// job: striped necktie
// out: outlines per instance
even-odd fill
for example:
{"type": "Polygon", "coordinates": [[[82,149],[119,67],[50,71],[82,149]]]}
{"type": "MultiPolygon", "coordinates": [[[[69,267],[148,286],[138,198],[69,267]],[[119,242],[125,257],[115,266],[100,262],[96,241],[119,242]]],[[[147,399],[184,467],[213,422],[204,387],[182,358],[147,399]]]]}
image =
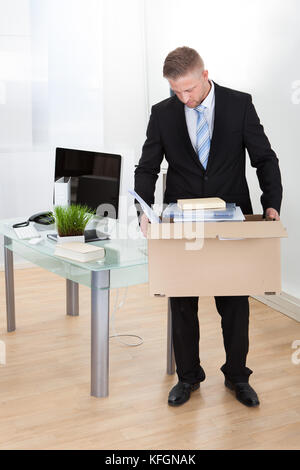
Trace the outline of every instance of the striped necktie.
{"type": "Polygon", "coordinates": [[[196,150],[198,154],[200,162],[206,170],[210,147],[210,137],[208,124],[204,114],[206,107],[202,105],[197,106],[199,107],[194,108],[197,113],[197,120],[196,143],[196,150]]]}

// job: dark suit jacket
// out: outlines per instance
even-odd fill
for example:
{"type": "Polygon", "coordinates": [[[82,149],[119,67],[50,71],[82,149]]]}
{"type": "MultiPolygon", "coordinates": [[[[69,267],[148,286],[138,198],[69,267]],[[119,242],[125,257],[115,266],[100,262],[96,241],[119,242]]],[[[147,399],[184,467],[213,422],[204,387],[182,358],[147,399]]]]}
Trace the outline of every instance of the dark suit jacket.
{"type": "Polygon", "coordinates": [[[248,185],[245,176],[245,149],[247,149],[250,157],[251,165],[257,169],[257,175],[262,192],[261,201],[264,213],[268,207],[275,208],[279,213],[282,199],[282,189],[279,165],[276,155],[272,149],[253,105],[251,95],[220,86],[215,83],[215,111],[214,128],[206,171],[202,166],[190,140],[185,119],[184,106],[175,95],[153,106],[147,131],[147,138],[142,151],[142,155],[135,173],[135,191],[150,205],[154,203],[154,197],[155,185],[164,154],[168,163],[168,168],[164,203],[176,202],[182,198],[219,197],[228,202],[234,202],[241,207],[244,214],[253,214],[248,185]]]}

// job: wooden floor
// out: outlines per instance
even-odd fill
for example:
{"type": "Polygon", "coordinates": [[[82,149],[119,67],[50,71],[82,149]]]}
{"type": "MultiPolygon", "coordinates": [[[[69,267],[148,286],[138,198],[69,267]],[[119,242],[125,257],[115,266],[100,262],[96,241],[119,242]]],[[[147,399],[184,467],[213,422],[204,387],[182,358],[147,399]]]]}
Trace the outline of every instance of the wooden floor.
{"type": "MultiPolygon", "coordinates": [[[[219,369],[225,360],[219,319],[213,298],[201,298],[199,304],[201,331],[201,363],[208,377],[199,390],[193,393],[189,402],[178,408],[168,407],[167,402],[168,391],[176,382],[176,376],[166,376],[166,299],[149,298],[146,284],[129,288],[125,305],[116,313],[115,326],[118,333],[140,334],[144,341],[140,347],[123,346],[115,337],[110,340],[110,396],[101,400],[90,396],[90,290],[80,286],[80,317],[74,318],[65,316],[65,282],[53,274],[37,269],[16,270],[15,279],[17,331],[8,334],[6,330],[4,279],[0,274],[0,339],[6,343],[6,365],[0,365],[0,449],[300,449],[300,366],[292,363],[292,342],[300,338],[300,324],[250,298],[251,306],[249,367],[255,371],[250,382],[259,395],[261,404],[258,408],[250,409],[240,404],[224,386],[222,374],[219,369]]],[[[115,292],[111,292],[111,306],[114,302],[115,292]]],[[[134,338],[122,338],[132,343],[134,338]]]]}

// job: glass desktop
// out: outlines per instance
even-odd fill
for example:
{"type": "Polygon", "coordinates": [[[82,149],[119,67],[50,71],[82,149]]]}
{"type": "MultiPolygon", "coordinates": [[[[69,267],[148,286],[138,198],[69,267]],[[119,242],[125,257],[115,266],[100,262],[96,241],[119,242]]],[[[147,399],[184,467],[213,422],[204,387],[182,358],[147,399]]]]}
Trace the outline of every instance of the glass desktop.
{"type": "Polygon", "coordinates": [[[125,238],[126,233],[117,221],[114,221],[114,229],[110,239],[90,243],[105,248],[105,258],[102,260],[84,263],[82,263],[59,257],[54,254],[56,242],[52,241],[47,238],[48,234],[55,233],[53,229],[47,229],[36,224],[35,226],[42,236],[42,242],[36,245],[29,244],[29,240],[19,240],[11,225],[24,219],[9,219],[0,221],[0,233],[5,237],[4,242],[5,247],[14,253],[36,265],[54,273],[66,279],[91,287],[91,272],[96,271],[110,271],[110,288],[115,288],[144,283],[148,282],[148,273],[147,240],[143,238],[132,239],[130,238],[125,238]],[[124,238],[117,238],[118,233],[124,238]]]}

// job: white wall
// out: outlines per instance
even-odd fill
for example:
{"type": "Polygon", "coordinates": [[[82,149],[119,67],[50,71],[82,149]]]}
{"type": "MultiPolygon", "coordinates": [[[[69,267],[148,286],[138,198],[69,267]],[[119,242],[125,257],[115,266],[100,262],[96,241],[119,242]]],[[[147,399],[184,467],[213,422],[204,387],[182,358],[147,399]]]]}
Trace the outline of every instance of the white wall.
{"type": "Polygon", "coordinates": [[[140,155],[142,145],[144,141],[148,117],[147,108],[147,90],[145,84],[146,76],[145,61],[144,21],[143,0],[105,0],[103,6],[103,52],[104,110],[104,145],[125,145],[133,148],[137,159],[140,155]]]}
{"type": "MultiPolygon", "coordinates": [[[[300,66],[298,56],[300,34],[297,22],[300,15],[299,0],[226,0],[212,0],[208,2],[199,0],[102,0],[0,0],[0,189],[0,217],[27,216],[34,212],[46,209],[50,203],[54,153],[54,146],[59,145],[82,148],[124,149],[128,159],[125,164],[128,185],[133,166],[139,159],[151,105],[169,96],[168,84],[162,77],[163,60],[169,51],[180,45],[187,45],[196,48],[204,58],[212,79],[223,85],[252,93],[254,102],[274,149],[278,155],[283,178],[284,196],[281,217],[289,232],[289,239],[283,242],[283,290],[299,299],[300,262],[298,205],[299,143],[298,127],[300,104],[300,66]]],[[[254,170],[248,165],[247,170],[254,210],[261,213],[259,200],[260,192],[254,170]]]]}
{"type": "Polygon", "coordinates": [[[102,25],[103,53],[103,146],[113,152],[121,153],[123,160],[121,193],[123,197],[120,205],[123,223],[125,219],[125,212],[129,213],[133,200],[128,194],[128,189],[132,189],[134,185],[134,165],[139,160],[142,145],[145,139],[145,133],[148,120],[145,59],[144,20],[143,0],[104,0],[103,5],[102,25]]]}
{"type": "Polygon", "coordinates": [[[94,148],[103,145],[103,116],[101,7],[103,3],[96,0],[0,0],[0,58],[1,62],[0,75],[1,90],[0,111],[0,150],[1,184],[0,217],[27,217],[33,213],[51,208],[54,170],[54,154],[56,146],[94,148]]]}
{"type": "Polygon", "coordinates": [[[0,0],[0,81],[1,85],[0,114],[0,210],[1,218],[20,215],[20,208],[26,209],[26,204],[31,204],[37,197],[31,192],[32,169],[37,168],[35,155],[31,159],[32,139],[32,97],[31,64],[30,1],[18,0],[9,1],[0,0]]]}
{"type": "Polygon", "coordinates": [[[62,146],[94,148],[103,144],[103,121],[102,102],[103,98],[102,61],[103,56],[102,47],[101,21],[102,17],[102,3],[97,0],[48,0],[47,4],[48,8],[47,22],[48,30],[48,75],[49,107],[50,141],[53,146],[62,146]]]}
{"type": "Polygon", "coordinates": [[[0,83],[1,87],[0,108],[0,148],[6,148],[12,146],[22,146],[31,145],[32,141],[31,136],[31,100],[30,45],[30,20],[29,1],[19,0],[5,1],[7,0],[0,0],[0,83]]]}
{"type": "MultiPolygon", "coordinates": [[[[113,152],[122,154],[122,176],[121,193],[127,196],[127,189],[133,187],[134,165],[138,159],[145,133],[148,118],[146,102],[145,69],[144,20],[143,2],[132,0],[126,2],[119,0],[0,0],[0,195],[0,218],[27,217],[33,213],[50,209],[52,205],[52,196],[55,147],[60,146],[113,152]]],[[[121,209],[125,210],[126,205],[123,200],[121,209]]]]}
{"type": "MultiPolygon", "coordinates": [[[[202,56],[213,80],[222,85],[251,93],[257,110],[271,143],[279,158],[283,181],[284,191],[281,218],[289,233],[289,240],[282,240],[282,258],[283,290],[293,296],[300,298],[300,223],[298,202],[300,198],[299,181],[300,161],[298,157],[300,145],[299,123],[300,113],[300,72],[299,50],[300,46],[300,33],[299,28],[300,4],[298,0],[253,0],[249,1],[233,0],[213,0],[206,2],[199,0],[188,0],[183,3],[178,0],[146,0],[146,11],[149,99],[150,105],[168,97],[168,84],[162,77],[162,64],[167,54],[176,47],[185,45],[195,48],[202,56]]],[[[248,163],[247,172],[254,212],[261,213],[260,191],[255,171],[248,163]]],[[[272,256],[272,252],[265,255],[272,256]]]]}
{"type": "Polygon", "coordinates": [[[0,217],[26,216],[36,211],[48,209],[49,191],[54,173],[48,174],[35,162],[37,151],[41,152],[40,158],[50,160],[53,168],[55,146],[87,149],[112,150],[123,154],[126,174],[130,165],[133,180],[134,164],[139,157],[145,134],[148,116],[146,107],[144,24],[143,2],[132,0],[125,2],[120,0],[0,0],[0,159],[5,170],[1,175],[6,189],[6,200],[0,201],[0,217]],[[21,197],[28,186],[32,188],[30,201],[21,197]],[[45,188],[36,198],[40,185],[45,188]],[[12,174],[10,158],[15,161],[12,174]],[[24,172],[23,161],[26,157],[27,165],[24,172]],[[6,181],[12,181],[10,188],[5,185],[6,181]],[[15,189],[15,180],[20,181],[15,189]]]}

